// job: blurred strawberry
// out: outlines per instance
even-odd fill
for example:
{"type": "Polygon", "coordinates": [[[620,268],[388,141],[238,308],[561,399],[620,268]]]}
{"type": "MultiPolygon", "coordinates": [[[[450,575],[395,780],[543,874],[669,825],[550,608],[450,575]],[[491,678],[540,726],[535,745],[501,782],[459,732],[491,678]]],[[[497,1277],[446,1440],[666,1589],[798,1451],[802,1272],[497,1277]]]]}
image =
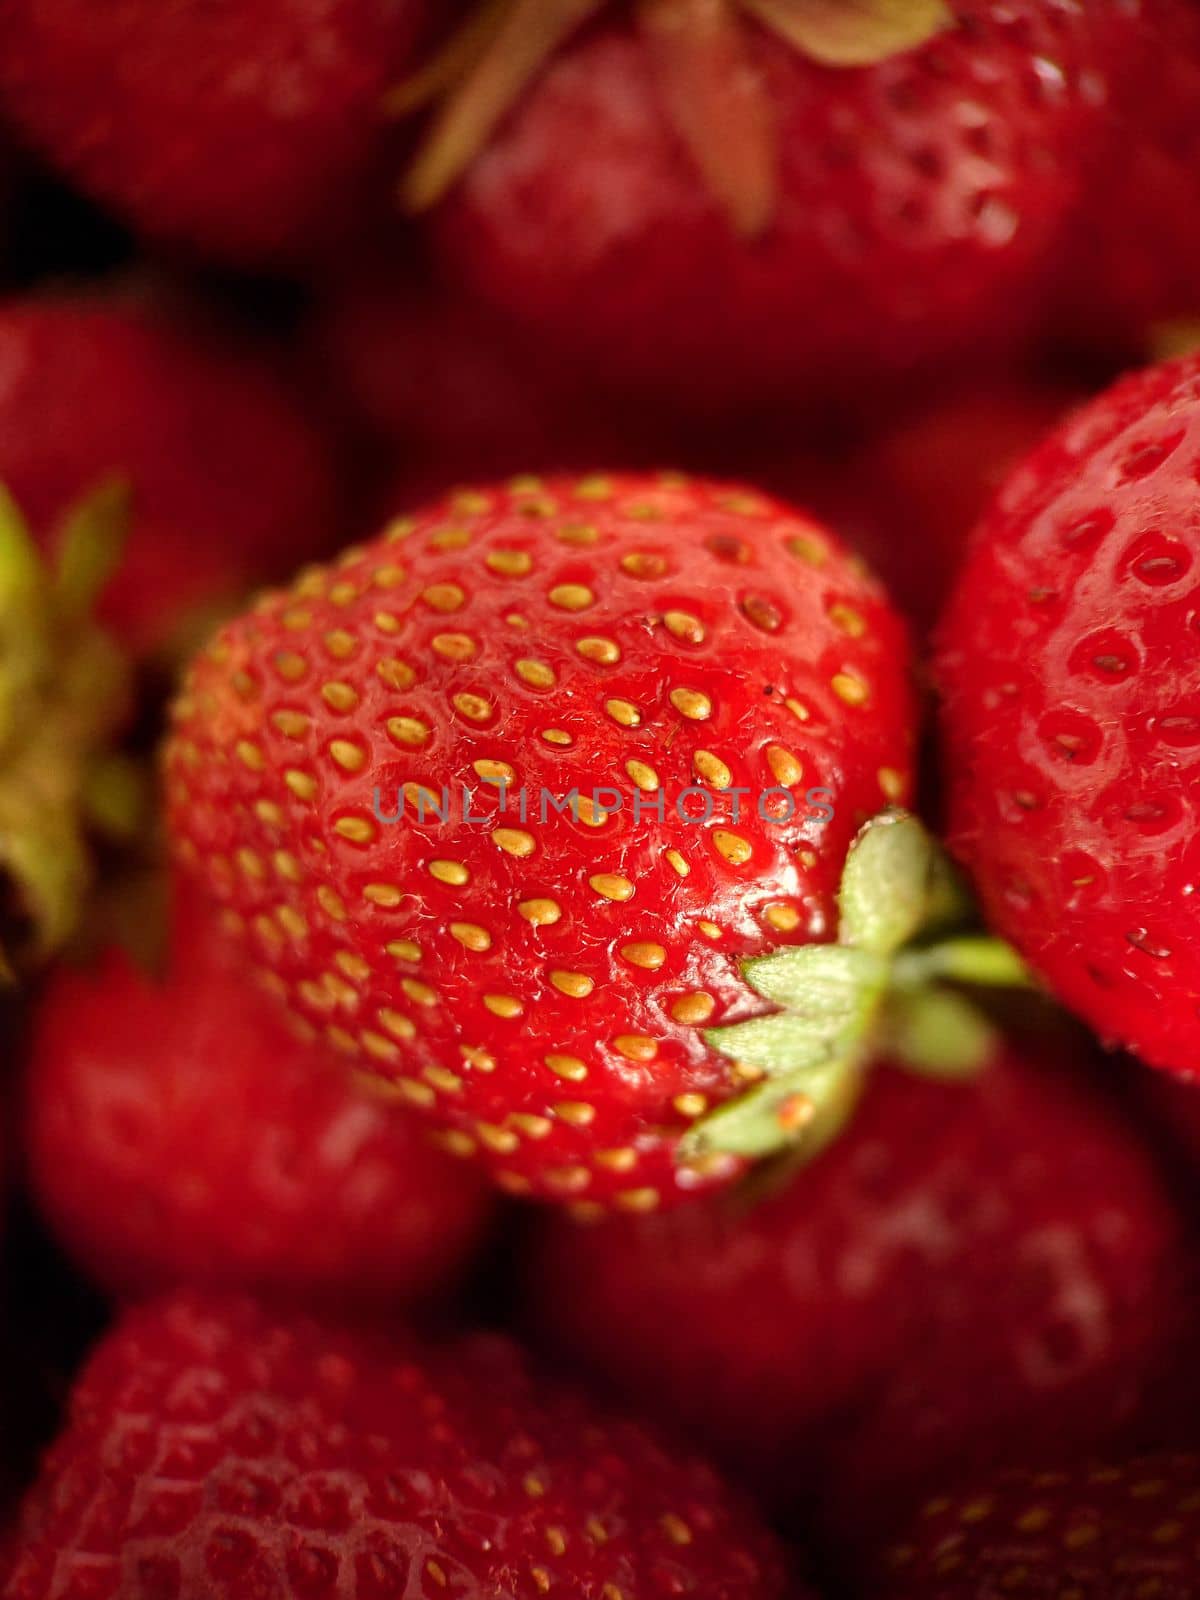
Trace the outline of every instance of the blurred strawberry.
{"type": "Polygon", "coordinates": [[[305,1303],[364,1306],[427,1296],[459,1274],[479,1240],[490,1210],[481,1180],[439,1151],[382,1088],[356,1081],[329,1051],[290,1032],[226,950],[226,940],[193,905],[183,904],[177,917],[168,977],[155,982],[114,949],[88,974],[60,969],[40,997],[26,1091],[26,1127],[31,1180],[38,1203],[61,1242],[87,1272],[114,1294],[139,1294],[180,1281],[246,1286],[305,1303]]]}
{"type": "Polygon", "coordinates": [[[1138,70],[1117,102],[1107,145],[1095,167],[1076,242],[1067,260],[1062,298],[1056,313],[1056,331],[1108,351],[1145,359],[1155,324],[1200,317],[1200,9],[1193,0],[1142,0],[1145,37],[1138,70]]]}
{"type": "Polygon", "coordinates": [[[189,1292],[127,1313],[94,1353],[74,1391],[68,1421],[26,1502],[12,1544],[8,1600],[65,1600],[66,1595],[145,1600],[459,1600],[534,1600],[549,1593],[561,1600],[784,1600],[804,1600],[806,1592],[785,1576],[783,1552],[740,1497],[705,1466],[637,1423],[606,1418],[577,1393],[535,1376],[518,1350],[503,1339],[478,1336],[441,1348],[356,1337],[301,1318],[277,1317],[251,1302],[189,1292]]]}
{"type": "Polygon", "coordinates": [[[135,651],[161,646],[193,613],[235,603],[249,585],[291,569],[338,538],[335,487],[328,443],[269,364],[202,327],[149,306],[77,296],[0,301],[0,477],[43,547],[52,543],[66,512],[109,479],[123,480],[131,495],[132,515],[121,564],[104,591],[100,614],[135,651]]]}
{"type": "Polygon", "coordinates": [[[1102,134],[1109,79],[1141,25],[1122,10],[1063,6],[1052,0],[929,0],[910,6],[643,0],[632,15],[608,11],[570,38],[596,5],[560,0],[547,9],[514,0],[491,9],[493,37],[460,50],[460,73],[408,182],[409,201],[419,209],[445,196],[428,226],[443,271],[525,330],[542,351],[632,384],[661,387],[688,410],[720,410],[819,385],[853,395],[918,366],[967,359],[1011,341],[1043,306],[1057,252],[1078,199],[1084,163],[1102,134]]]}
{"type": "Polygon", "coordinates": [[[1200,1455],[1190,1452],[1016,1470],[964,1485],[959,1478],[947,1483],[947,1492],[930,1500],[874,1566],[866,1592],[876,1600],[989,1600],[1012,1596],[1026,1600],[1189,1600],[1200,1591],[1200,1455]]]}
{"type": "Polygon", "coordinates": [[[167,6],[148,0],[96,6],[85,0],[11,0],[0,13],[0,103],[15,125],[58,170],[143,233],[242,265],[276,265],[333,249],[367,209],[384,122],[383,94],[406,71],[429,0],[176,0],[167,6]]]}
{"type": "Polygon", "coordinates": [[[1129,1419],[1183,1319],[1182,1230],[1148,1155],[1112,1112],[1064,1073],[1011,1047],[970,1083],[923,1082],[894,1072],[877,1073],[849,1129],[806,1169],[746,1207],[735,1191],[666,1217],[608,1222],[587,1230],[551,1222],[529,1272],[531,1324],[639,1404],[684,1423],[778,1499],[799,1492],[820,1500],[831,1526],[864,1528],[893,1500],[933,1477],[1041,1448],[1072,1448],[1105,1437],[1129,1419]]]}
{"type": "Polygon", "coordinates": [[[757,469],[756,478],[784,497],[809,507],[867,561],[913,624],[917,638],[926,636],[941,610],[966,549],[969,535],[1009,472],[1078,396],[1063,383],[1016,378],[958,391],[926,408],[914,407],[909,417],[853,450],[806,456],[781,446],[757,469]]]}
{"type": "Polygon", "coordinates": [[[648,458],[645,431],[602,402],[580,373],[541,360],[536,345],[484,311],[394,264],[376,267],[339,286],[331,295],[318,330],[319,353],[335,387],[385,447],[389,474],[386,510],[409,509],[458,485],[517,474],[593,464],[626,465],[648,458]]]}

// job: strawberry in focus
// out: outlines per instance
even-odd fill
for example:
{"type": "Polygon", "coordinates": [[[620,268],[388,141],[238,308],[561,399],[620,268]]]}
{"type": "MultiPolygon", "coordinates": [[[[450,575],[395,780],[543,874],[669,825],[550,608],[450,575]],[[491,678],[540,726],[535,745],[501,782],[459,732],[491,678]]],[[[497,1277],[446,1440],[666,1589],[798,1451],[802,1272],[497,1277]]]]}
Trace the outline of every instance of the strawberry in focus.
{"type": "Polygon", "coordinates": [[[99,614],[128,647],[141,653],[164,645],[188,624],[190,614],[233,605],[251,584],[276,575],[337,539],[337,500],[329,444],[270,365],[201,326],[193,328],[148,305],[79,296],[15,299],[0,303],[0,478],[43,548],[52,544],[66,514],[110,479],[127,486],[133,510],[119,567],[105,588],[99,614]]]}
{"type": "Polygon", "coordinates": [[[382,97],[407,67],[426,14],[425,0],[188,0],[165,7],[146,0],[96,8],[85,0],[12,0],[0,19],[0,103],[16,128],[59,172],[149,236],[243,267],[277,266],[330,251],[358,228],[370,202],[383,129],[382,97]]]}
{"type": "Polygon", "coordinates": [[[213,1600],[413,1597],[514,1595],[529,1600],[550,1592],[571,1600],[608,1596],[694,1595],[723,1600],[802,1600],[769,1533],[706,1466],[675,1451],[638,1423],[607,1420],[573,1392],[535,1379],[518,1350],[500,1338],[475,1337],[427,1352],[404,1340],[393,1346],[270,1314],[251,1303],[189,1292],[128,1313],[95,1351],[74,1391],[68,1420],[23,1508],[5,1593],[9,1600],[44,1600],[80,1589],[136,1600],[213,1600]]]}
{"type": "Polygon", "coordinates": [[[459,1275],[481,1238],[490,1211],[477,1176],[433,1149],[421,1125],[387,1101],[386,1087],[355,1083],[331,1051],[298,1041],[231,959],[226,943],[195,908],[184,906],[175,925],[169,975],[159,982],[140,972],[126,954],[113,950],[89,973],[59,969],[40,996],[25,1091],[26,1142],[32,1191],[54,1234],[78,1263],[109,1292],[136,1296],[183,1281],[243,1287],[295,1301],[362,1308],[425,1297],[459,1275]]]}
{"type": "Polygon", "coordinates": [[[547,1224],[529,1269],[530,1325],[632,1402],[687,1428],[776,1500],[813,1499],[836,1536],[860,1531],[922,1483],[1031,1450],[1088,1446],[1127,1423],[1184,1324],[1184,1234],[1148,1153],[1084,1082],[1010,1044],[970,1082],[939,1083],[888,1070],[876,1074],[848,1130],[805,1169],[746,1203],[734,1192],[662,1218],[618,1219],[584,1230],[556,1219],[547,1224]]]}
{"type": "Polygon", "coordinates": [[[1199,542],[1195,467],[1200,447],[1200,360],[1187,359],[1134,374],[1078,412],[1014,473],[980,529],[943,620],[936,673],[942,696],[952,846],[974,879],[990,924],[1016,946],[1057,995],[1101,1035],[1156,1065],[1193,1077],[1200,1059],[1200,951],[1194,893],[1198,869],[1196,767],[1200,748],[1200,671],[1197,667],[1195,589],[1199,542]]]}
{"type": "Polygon", "coordinates": [[[1026,1468],[964,1486],[955,1481],[945,1494],[931,1500],[902,1536],[886,1551],[871,1576],[868,1592],[876,1600],[991,1600],[992,1596],[1027,1600],[1076,1595],[1082,1600],[1189,1600],[1200,1588],[1200,1455],[1180,1452],[1114,1461],[1093,1461],[1033,1470],[1026,1468]]]}
{"type": "MultiPolygon", "coordinates": [[[[665,475],[538,479],[450,496],[265,601],[222,632],[188,671],[166,752],[169,826],[178,860],[224,906],[271,985],[325,1038],[443,1125],[454,1148],[481,1156],[505,1188],[596,1208],[650,1209],[736,1175],[743,1153],[761,1154],[800,1131],[820,1100],[839,1096],[842,1064],[828,1039],[797,1041],[787,1014],[745,1027],[766,1008],[737,963],[779,947],[823,945],[839,934],[838,886],[863,823],[908,794],[914,730],[904,630],[873,581],[811,519],[751,490],[665,475]],[[790,1069],[808,1063],[817,1075],[793,1086],[790,1069]],[[715,1042],[710,1022],[742,1026],[715,1042]]],[[[891,905],[903,897],[886,877],[863,890],[891,905]]],[[[819,1014],[841,1018],[854,974],[819,1014]]]]}
{"type": "MultiPolygon", "coordinates": [[[[650,0],[626,15],[603,10],[530,78],[529,59],[555,28],[514,3],[499,39],[453,94],[408,185],[418,207],[444,194],[428,225],[442,273],[527,332],[539,348],[633,387],[663,390],[679,408],[718,413],[801,391],[851,398],[911,370],[974,360],[1023,336],[1044,310],[1056,257],[1079,199],[1086,159],[1102,137],[1107,99],[1141,21],[1117,8],[1064,7],[1049,0],[966,0],[907,8],[709,4],[696,0],[650,0]]],[[[596,8],[559,1],[560,37],[596,8]]]]}

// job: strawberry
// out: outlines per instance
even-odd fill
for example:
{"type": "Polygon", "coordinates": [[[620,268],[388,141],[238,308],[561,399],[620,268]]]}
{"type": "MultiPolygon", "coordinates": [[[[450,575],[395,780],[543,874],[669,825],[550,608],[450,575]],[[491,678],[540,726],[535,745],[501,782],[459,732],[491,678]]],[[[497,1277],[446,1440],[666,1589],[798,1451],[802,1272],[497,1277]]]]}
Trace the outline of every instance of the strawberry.
{"type": "Polygon", "coordinates": [[[547,1224],[529,1270],[530,1322],[628,1399],[684,1425],[775,1498],[818,1497],[830,1525],[860,1529],[914,1483],[1040,1447],[1065,1449],[1103,1438],[1127,1419],[1183,1318],[1183,1232],[1150,1157],[1113,1111],[1048,1060],[1010,1044],[970,1083],[935,1083],[888,1070],[875,1075],[850,1129],[800,1173],[763,1191],[750,1208],[735,1191],[660,1218],[617,1219],[583,1230],[557,1218],[547,1224]]]}
{"type": "Polygon", "coordinates": [[[296,1041],[227,955],[226,946],[194,908],[183,908],[176,927],[169,975],[156,983],[114,949],[89,974],[59,970],[40,997],[26,1091],[27,1146],[33,1190],[56,1235],[90,1274],[113,1292],[139,1294],[180,1281],[242,1285],[309,1302],[368,1304],[427,1294],[459,1271],[478,1242],[488,1211],[479,1182],[425,1142],[424,1131],[372,1086],[352,1082],[331,1052],[296,1041]]]}
{"type": "Polygon", "coordinates": [[[185,0],[165,8],[147,0],[95,8],[84,0],[12,0],[0,19],[0,104],[15,126],[61,173],[152,237],[237,264],[278,266],[328,249],[352,227],[369,198],[381,132],[383,93],[405,69],[426,11],[425,0],[185,0]]]}
{"type": "Polygon", "coordinates": [[[970,870],[991,923],[1017,946],[1060,998],[1105,1038],[1162,1067],[1195,1076],[1200,1053],[1200,953],[1193,902],[1200,709],[1195,665],[1196,459],[1200,449],[1200,359],[1160,365],[1127,379],[1075,415],[1016,471],[982,525],[942,625],[937,674],[942,689],[953,847],[970,870]]]}
{"type": "Polygon", "coordinates": [[[336,535],[336,506],[329,445],[270,367],[229,346],[218,334],[146,306],[77,296],[0,302],[0,477],[43,547],[50,548],[67,511],[109,479],[120,478],[131,492],[133,513],[120,567],[106,589],[100,614],[135,651],[157,648],[186,626],[188,614],[232,603],[254,582],[277,574],[336,535]]]}
{"type": "Polygon", "coordinates": [[[458,485],[523,471],[586,467],[597,459],[624,464],[649,459],[645,437],[650,419],[616,411],[580,385],[575,374],[539,363],[537,350],[480,309],[386,260],[342,283],[326,297],[316,336],[319,362],[349,407],[381,443],[389,475],[388,510],[411,508],[458,485]]]}
{"type": "Polygon", "coordinates": [[[5,1595],[20,1600],[86,1592],[132,1600],[215,1600],[412,1597],[509,1595],[527,1600],[549,1593],[571,1600],[660,1595],[728,1600],[800,1600],[771,1537],[710,1469],[664,1443],[638,1423],[606,1419],[574,1392],[535,1378],[517,1349],[500,1338],[478,1336],[426,1351],[405,1340],[392,1345],[267,1312],[251,1302],[189,1292],[128,1313],[94,1353],[74,1391],[68,1421],[24,1507],[5,1595]]]}
{"type": "Polygon", "coordinates": [[[891,957],[922,921],[938,880],[916,821],[887,808],[907,796],[914,729],[902,628],[872,580],[809,518],[750,490],[669,476],[535,479],[449,497],[271,597],[221,632],[188,672],[165,754],[169,822],[178,861],[224,906],[250,957],[289,1006],[358,1064],[383,1076],[445,1128],[450,1149],[481,1156],[507,1189],[598,1207],[649,1208],[735,1176],[742,1162],[798,1137],[821,1109],[839,1103],[878,1022],[895,1020],[911,1035],[917,978],[982,966],[1004,978],[1013,963],[967,939],[942,956],[891,957]],[[882,1005],[893,977],[905,993],[882,1005]]]}
{"type": "Polygon", "coordinates": [[[1200,317],[1200,30],[1200,14],[1192,0],[1144,0],[1145,47],[1138,57],[1138,66],[1115,104],[1111,131],[1093,175],[1073,246],[1065,262],[1062,302],[1056,309],[1056,328],[1089,345],[1144,359],[1155,324],[1200,317]]]}
{"type": "Polygon", "coordinates": [[[1102,135],[1111,68],[1139,24],[1121,8],[1064,6],[1053,0],[935,0],[906,7],[752,0],[643,0],[632,16],[611,9],[569,38],[598,5],[559,0],[549,7],[516,0],[491,8],[496,37],[482,51],[459,47],[468,64],[407,184],[417,209],[443,197],[428,226],[443,273],[525,329],[538,348],[634,385],[655,384],[688,408],[729,409],[800,387],[853,395],[899,373],[1000,347],[1027,325],[1049,294],[1051,269],[1079,197],[1084,162],[1102,135]]]}
{"type": "Polygon", "coordinates": [[[912,414],[854,448],[807,459],[782,443],[775,446],[755,477],[775,492],[813,508],[883,579],[891,596],[908,617],[918,638],[926,637],[940,613],[964,555],[968,537],[1008,473],[1077,397],[1064,383],[1014,378],[968,386],[912,414]]]}
{"type": "Polygon", "coordinates": [[[1059,1596],[1091,1600],[1189,1600],[1200,1588],[1200,1454],[1181,1452],[1121,1460],[1016,1470],[967,1486],[955,1481],[944,1494],[929,1501],[901,1539],[888,1550],[873,1573],[868,1591],[877,1600],[1032,1600],[1059,1596]]]}

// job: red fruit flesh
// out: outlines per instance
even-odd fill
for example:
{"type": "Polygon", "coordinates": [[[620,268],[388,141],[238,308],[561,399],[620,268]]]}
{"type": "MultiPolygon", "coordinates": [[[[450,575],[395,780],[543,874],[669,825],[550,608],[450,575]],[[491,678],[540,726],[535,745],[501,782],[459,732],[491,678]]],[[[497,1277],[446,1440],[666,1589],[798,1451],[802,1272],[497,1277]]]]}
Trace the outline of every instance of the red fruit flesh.
{"type": "Polygon", "coordinates": [[[189,672],[166,755],[170,824],[179,858],[241,922],[252,959],[283,983],[291,1007],[449,1129],[454,1147],[477,1151],[509,1189],[594,1205],[653,1206],[733,1175],[740,1164],[728,1156],[676,1165],[679,1136],[746,1081],[703,1040],[702,1027],[760,1011],[737,962],[777,944],[829,941],[836,928],[835,892],[848,847],[863,821],[908,791],[913,729],[903,629],[875,586],[809,518],[749,490],[662,476],[530,481],[454,497],[415,516],[328,572],[311,575],[224,631],[189,672]],[[418,818],[416,785],[450,799],[445,818],[418,818]],[[806,797],[813,786],[827,790],[834,820],[822,822],[806,797]]]}
{"type": "Polygon", "coordinates": [[[1075,1595],[1091,1600],[1132,1600],[1140,1595],[1158,1600],[1190,1600],[1200,1589],[1200,1456],[1184,1453],[1013,1472],[963,1488],[957,1481],[927,1507],[902,1540],[897,1541],[871,1575],[869,1593],[878,1600],[981,1600],[1010,1595],[1019,1600],[1075,1595]]]}
{"type": "Polygon", "coordinates": [[[242,1286],[310,1304],[367,1306],[426,1296],[459,1274],[479,1241],[490,1210],[478,1179],[429,1145],[422,1128],[378,1092],[351,1080],[342,1061],[324,1048],[299,1042],[236,967],[220,938],[193,912],[177,930],[170,977],[156,983],[115,951],[87,975],[62,970],[52,978],[40,1004],[26,1089],[26,1123],[31,1182],[39,1205],[60,1241],[87,1272],[111,1292],[138,1295],[182,1281],[242,1286]]]}
{"type": "Polygon", "coordinates": [[[277,1320],[251,1303],[187,1293],[127,1314],[93,1356],[75,1390],[68,1422],[24,1508],[5,1595],[11,1600],[46,1600],[69,1592],[134,1600],[242,1600],[270,1596],[272,1600],[365,1600],[512,1597],[693,1596],[721,1600],[802,1600],[785,1576],[778,1548],[736,1496],[705,1466],[672,1450],[640,1425],[605,1419],[573,1392],[534,1380],[518,1350],[498,1337],[460,1341],[441,1351],[364,1341],[305,1320],[277,1320]]]}
{"type": "Polygon", "coordinates": [[[273,265],[329,251],[356,223],[371,194],[371,178],[384,128],[383,96],[405,73],[424,11],[423,0],[187,0],[166,6],[145,0],[98,6],[86,0],[13,0],[0,20],[0,105],[25,136],[62,174],[153,237],[245,266],[273,265]]]}
{"type": "Polygon", "coordinates": [[[276,574],[337,539],[336,498],[328,443],[271,367],[201,331],[169,323],[164,316],[128,305],[79,299],[11,300],[0,305],[0,481],[12,494],[38,540],[48,547],[67,512],[113,476],[126,480],[132,493],[132,519],[119,568],[102,596],[101,615],[129,645],[141,651],[164,642],[189,611],[235,602],[249,585],[276,574]]]}
{"type": "Polygon", "coordinates": [[[432,220],[433,236],[445,273],[534,333],[541,345],[629,383],[663,385],[689,409],[720,409],[799,384],[854,391],[911,367],[992,348],[1012,338],[1044,301],[1056,250],[1077,199],[1083,161],[1100,134],[1117,20],[1039,0],[958,0],[955,28],[871,68],[834,70],[817,64],[747,23],[752,69],[762,79],[778,143],[778,205],[760,238],[738,238],[671,127],[646,45],[628,22],[595,27],[564,49],[432,220]]]}
{"type": "Polygon", "coordinates": [[[1162,1360],[1182,1312],[1182,1232],[1147,1153],[1104,1105],[1064,1074],[1009,1051],[968,1084],[922,1081],[891,1071],[877,1073],[849,1129],[811,1165],[749,1207],[724,1194],[665,1218],[612,1221],[584,1231],[557,1221],[547,1227],[530,1271],[530,1322],[630,1401],[685,1425],[777,1500],[819,1500],[826,1525],[853,1542],[917,1488],[941,1475],[1035,1451],[1084,1447],[1126,1422],[1162,1360]]]}
{"type": "Polygon", "coordinates": [[[1200,450],[1200,360],[1157,367],[1128,379],[1081,411],[1018,469],[982,526],[943,623],[937,674],[942,693],[953,846],[973,876],[992,926],[1013,942],[1058,995],[1106,1039],[1119,1042],[1154,1064],[1195,1076],[1200,1050],[1200,952],[1193,892],[1197,869],[1197,753],[1200,748],[1200,679],[1196,664],[1196,463],[1200,450]]]}

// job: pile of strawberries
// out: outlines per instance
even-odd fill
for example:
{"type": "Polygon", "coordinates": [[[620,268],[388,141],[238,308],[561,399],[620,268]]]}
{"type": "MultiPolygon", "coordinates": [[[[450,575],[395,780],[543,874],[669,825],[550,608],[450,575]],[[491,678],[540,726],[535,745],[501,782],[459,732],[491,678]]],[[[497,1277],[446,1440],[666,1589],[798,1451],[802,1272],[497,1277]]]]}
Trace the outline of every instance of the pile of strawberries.
{"type": "Polygon", "coordinates": [[[0,1600],[1195,1600],[1200,1593],[1200,137],[1200,0],[0,0],[0,1011],[9,1045],[0,1151],[7,1191],[0,1261],[0,1600]]]}

